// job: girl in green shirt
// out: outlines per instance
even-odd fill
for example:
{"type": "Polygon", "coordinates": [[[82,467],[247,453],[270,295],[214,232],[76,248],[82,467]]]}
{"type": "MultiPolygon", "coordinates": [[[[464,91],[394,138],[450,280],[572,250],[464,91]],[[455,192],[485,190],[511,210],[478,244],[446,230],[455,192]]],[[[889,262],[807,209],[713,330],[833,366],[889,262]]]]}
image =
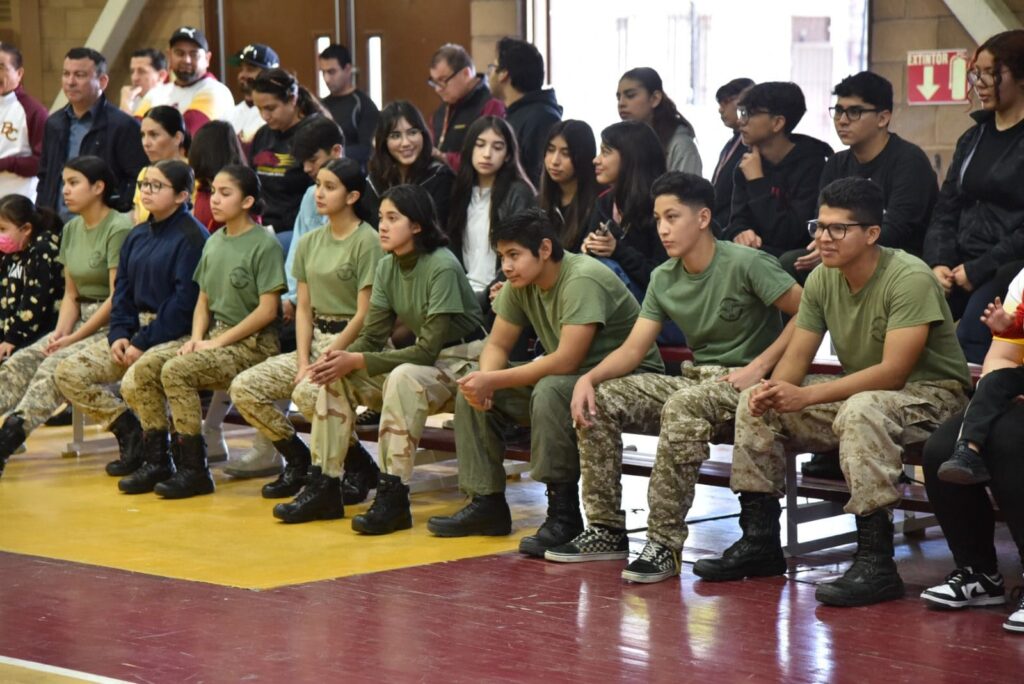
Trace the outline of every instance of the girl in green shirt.
{"type": "Polygon", "coordinates": [[[63,171],[63,196],[69,211],[77,215],[63,227],[60,250],[56,258],[64,267],[64,294],[54,330],[13,354],[0,368],[0,411],[8,414],[0,431],[0,473],[5,461],[27,438],[32,431],[44,423],[65,401],[54,380],[55,367],[64,358],[80,351],[105,335],[110,315],[113,286],[121,246],[132,226],[130,218],[109,207],[117,185],[106,161],[96,156],[80,156],[68,162],[63,171]]]}

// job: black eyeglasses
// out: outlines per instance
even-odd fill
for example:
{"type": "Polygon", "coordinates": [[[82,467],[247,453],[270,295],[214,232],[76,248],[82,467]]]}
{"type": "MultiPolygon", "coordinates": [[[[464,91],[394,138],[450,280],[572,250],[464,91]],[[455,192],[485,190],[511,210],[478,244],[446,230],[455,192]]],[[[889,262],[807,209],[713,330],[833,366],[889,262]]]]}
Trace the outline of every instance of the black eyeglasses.
{"type": "Polygon", "coordinates": [[[835,121],[839,121],[845,113],[850,122],[858,121],[864,113],[877,112],[882,111],[876,108],[867,108],[855,105],[847,108],[838,105],[829,108],[830,113],[835,121]]]}
{"type": "Polygon", "coordinates": [[[154,181],[142,180],[135,183],[140,191],[148,191],[158,193],[164,188],[170,186],[160,181],[154,181]]]}
{"type": "Polygon", "coordinates": [[[767,110],[763,109],[749,109],[744,106],[739,106],[736,111],[738,120],[742,125],[748,122],[750,118],[759,114],[766,114],[771,113],[767,110]]]}
{"type": "Polygon", "coordinates": [[[436,90],[441,90],[445,89],[450,81],[456,76],[458,72],[455,72],[446,77],[438,79],[429,78],[427,81],[428,86],[436,90]]]}
{"type": "Polygon", "coordinates": [[[967,72],[967,79],[969,84],[974,87],[980,84],[987,87],[995,85],[999,77],[998,73],[991,71],[983,71],[977,68],[967,72]]]}
{"type": "Polygon", "coordinates": [[[849,227],[866,227],[873,224],[867,224],[855,222],[851,223],[823,223],[816,220],[811,220],[807,222],[808,233],[812,237],[817,237],[818,233],[822,231],[827,232],[830,238],[835,241],[839,241],[845,238],[849,227]]]}

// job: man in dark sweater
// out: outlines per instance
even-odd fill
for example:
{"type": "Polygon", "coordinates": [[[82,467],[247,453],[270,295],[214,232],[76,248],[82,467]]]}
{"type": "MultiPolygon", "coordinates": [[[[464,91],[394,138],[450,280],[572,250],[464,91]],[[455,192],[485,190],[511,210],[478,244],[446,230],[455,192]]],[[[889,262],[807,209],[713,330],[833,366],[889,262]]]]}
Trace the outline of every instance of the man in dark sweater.
{"type": "Polygon", "coordinates": [[[438,49],[431,59],[429,83],[443,103],[433,114],[431,122],[434,146],[442,153],[453,170],[458,171],[462,143],[468,127],[478,118],[485,116],[505,117],[505,107],[501,100],[494,97],[487,85],[485,75],[477,74],[471,57],[462,46],[449,43],[438,49]]]}
{"type": "Polygon", "coordinates": [[[712,209],[714,222],[720,226],[727,226],[730,220],[734,172],[746,149],[742,143],[737,107],[740,96],[743,91],[753,85],[754,81],[748,78],[736,78],[720,87],[716,93],[720,117],[724,125],[733,132],[731,137],[724,145],[711,180],[715,191],[715,201],[712,209]]]}
{"type": "Polygon", "coordinates": [[[521,163],[527,175],[535,186],[539,185],[548,134],[554,124],[561,121],[562,108],[557,102],[553,88],[542,89],[545,75],[543,58],[535,46],[527,42],[509,37],[504,37],[497,44],[497,65],[489,65],[489,76],[493,94],[504,102],[507,112],[507,120],[515,132],[519,147],[521,163]]]}
{"type": "Polygon", "coordinates": [[[832,153],[831,147],[821,140],[792,132],[806,111],[805,97],[797,84],[788,82],[767,82],[752,86],[741,95],[737,112],[742,140],[749,149],[742,157],[735,170],[731,219],[722,236],[739,244],[761,249],[779,258],[784,268],[800,282],[801,278],[793,269],[793,262],[804,253],[808,241],[807,222],[816,216],[819,182],[825,162],[832,153]]]}
{"type": "Polygon", "coordinates": [[[356,88],[353,81],[351,54],[347,47],[339,44],[331,44],[319,54],[319,69],[330,94],[321,101],[344,132],[345,143],[344,154],[360,163],[364,173],[372,151],[374,131],[379,117],[379,109],[366,93],[356,88]]]}

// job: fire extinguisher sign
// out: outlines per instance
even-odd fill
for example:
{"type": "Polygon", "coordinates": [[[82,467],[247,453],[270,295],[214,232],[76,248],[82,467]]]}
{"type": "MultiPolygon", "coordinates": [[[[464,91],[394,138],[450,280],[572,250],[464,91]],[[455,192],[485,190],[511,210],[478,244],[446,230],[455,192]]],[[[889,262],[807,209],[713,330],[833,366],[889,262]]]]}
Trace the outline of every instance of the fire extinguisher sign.
{"type": "Polygon", "coordinates": [[[941,50],[909,51],[907,62],[907,96],[909,105],[930,105],[963,104],[967,101],[968,85],[967,79],[968,55],[967,49],[939,49],[941,50]]]}

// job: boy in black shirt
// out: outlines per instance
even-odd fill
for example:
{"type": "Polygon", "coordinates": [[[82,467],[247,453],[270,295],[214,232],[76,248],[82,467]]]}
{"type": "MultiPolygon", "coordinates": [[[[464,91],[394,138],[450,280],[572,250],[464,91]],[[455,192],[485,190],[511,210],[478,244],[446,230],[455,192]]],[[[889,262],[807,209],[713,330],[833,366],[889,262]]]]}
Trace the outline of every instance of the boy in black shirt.
{"type": "Polygon", "coordinates": [[[345,156],[357,160],[365,174],[372,149],[374,132],[379,116],[379,110],[367,94],[355,87],[352,76],[351,54],[345,46],[338,44],[331,44],[319,54],[319,69],[331,94],[322,99],[322,103],[343,131],[345,140],[345,156]]]}

